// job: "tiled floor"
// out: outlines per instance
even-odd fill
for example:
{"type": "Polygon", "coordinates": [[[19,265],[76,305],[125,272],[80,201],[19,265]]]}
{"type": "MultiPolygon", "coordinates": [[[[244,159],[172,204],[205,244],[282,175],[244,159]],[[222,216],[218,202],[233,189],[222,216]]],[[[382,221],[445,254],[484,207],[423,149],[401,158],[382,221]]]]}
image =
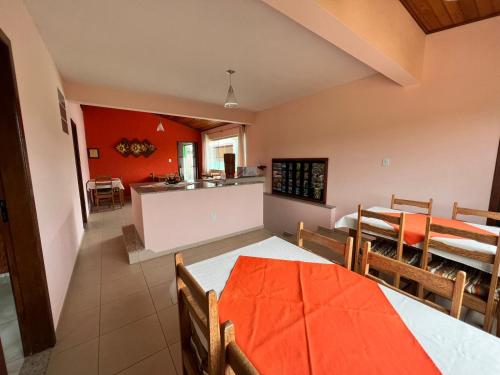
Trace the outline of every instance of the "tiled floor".
{"type": "MultiPolygon", "coordinates": [[[[145,374],[181,375],[179,332],[177,308],[170,298],[169,287],[174,279],[174,265],[173,256],[165,256],[141,264],[129,265],[121,235],[121,227],[130,223],[131,214],[129,205],[120,210],[110,211],[90,215],[88,227],[86,231],[57,331],[57,343],[52,352],[47,373],[51,375],[66,374],[78,375],[145,374]]],[[[184,259],[188,264],[262,240],[270,236],[268,232],[261,230],[184,251],[184,259]]]]}
{"type": "Polygon", "coordinates": [[[23,362],[23,352],[15,305],[9,274],[5,273],[0,275],[0,338],[3,348],[9,375],[18,374],[23,362]]]}
{"type": "MultiPolygon", "coordinates": [[[[123,241],[121,237],[121,226],[131,224],[131,210],[129,205],[120,210],[110,211],[90,215],[88,227],[86,231],[57,331],[57,343],[52,352],[47,375],[68,374],[76,375],[147,374],[181,375],[181,364],[177,307],[170,297],[170,289],[174,276],[174,265],[173,256],[166,256],[135,265],[128,264],[123,241]]],[[[185,263],[190,264],[267,238],[272,234],[264,230],[260,230],[183,251],[185,263]]],[[[469,316],[466,321],[479,326],[481,317],[469,316]]],[[[343,237],[343,233],[336,233],[334,237],[343,237]]]]}

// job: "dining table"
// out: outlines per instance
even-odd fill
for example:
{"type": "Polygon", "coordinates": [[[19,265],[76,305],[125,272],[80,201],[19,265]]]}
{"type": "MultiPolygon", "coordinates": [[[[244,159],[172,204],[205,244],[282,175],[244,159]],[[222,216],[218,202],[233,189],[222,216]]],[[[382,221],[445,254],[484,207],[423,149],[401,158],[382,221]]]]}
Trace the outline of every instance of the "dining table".
{"type": "MultiPolygon", "coordinates": [[[[440,242],[446,245],[454,246],[466,251],[477,252],[493,255],[495,255],[497,250],[496,246],[482,243],[471,239],[460,238],[453,236],[445,237],[433,237],[434,241],[440,242]]],[[[436,255],[474,268],[492,274],[492,265],[475,259],[454,254],[431,247],[429,247],[429,252],[436,255]]],[[[462,226],[467,225],[470,229],[492,234],[498,236],[500,233],[500,228],[472,222],[465,222],[456,220],[439,218],[433,216],[433,220],[438,220],[448,222],[451,226],[455,224],[462,226]]],[[[335,222],[335,229],[345,228],[352,232],[357,230],[358,214],[356,212],[344,216],[335,222]]],[[[409,244],[405,240],[404,243],[422,250],[425,231],[425,220],[420,220],[420,227],[411,229],[416,233],[409,233],[420,239],[409,244]]],[[[395,232],[395,228],[389,223],[379,219],[363,217],[362,222],[378,228],[395,232]]],[[[420,215],[422,218],[424,215],[378,206],[367,208],[368,211],[387,214],[399,214],[404,212],[409,215],[420,215]]],[[[364,234],[390,239],[394,239],[393,238],[368,231],[363,231],[364,234]]]]}
{"type": "MultiPolygon", "coordinates": [[[[344,268],[278,237],[271,238],[186,266],[204,291],[214,290],[219,298],[219,313],[222,320],[233,320],[238,345],[261,374],[294,374],[359,373],[373,374],[386,373],[500,374],[500,339],[466,323],[344,268]]],[[[175,300],[175,291],[171,289],[172,296],[175,300]]]]}
{"type": "MultiPolygon", "coordinates": [[[[120,205],[123,206],[124,204],[124,188],[125,190],[122,180],[119,178],[112,178],[111,181],[111,186],[113,190],[118,189],[119,193],[120,201],[120,205]]],[[[93,206],[94,204],[94,195],[93,193],[96,188],[96,180],[94,179],[89,179],[86,184],[86,188],[88,193],[89,193],[91,202],[93,206]]]]}

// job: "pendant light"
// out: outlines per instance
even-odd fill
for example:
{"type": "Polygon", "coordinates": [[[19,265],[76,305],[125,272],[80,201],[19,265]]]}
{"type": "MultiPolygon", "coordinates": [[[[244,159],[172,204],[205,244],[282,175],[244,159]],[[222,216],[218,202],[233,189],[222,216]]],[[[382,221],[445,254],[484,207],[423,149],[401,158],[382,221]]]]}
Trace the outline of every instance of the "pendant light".
{"type": "Polygon", "coordinates": [[[232,85],[231,77],[235,72],[235,71],[230,69],[225,72],[229,75],[229,86],[227,96],[224,105],[225,108],[234,108],[238,106],[238,103],[236,99],[232,85]]]}

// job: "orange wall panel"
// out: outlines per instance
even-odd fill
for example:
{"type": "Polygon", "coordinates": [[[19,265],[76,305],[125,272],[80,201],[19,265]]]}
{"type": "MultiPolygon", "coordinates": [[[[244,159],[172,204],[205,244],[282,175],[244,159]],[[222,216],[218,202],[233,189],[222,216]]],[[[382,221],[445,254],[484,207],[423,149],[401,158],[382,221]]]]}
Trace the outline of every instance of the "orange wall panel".
{"type": "Polygon", "coordinates": [[[128,194],[130,183],[149,181],[149,175],[153,173],[157,174],[174,173],[178,172],[177,151],[177,141],[187,141],[197,143],[199,156],[201,152],[201,135],[199,131],[150,113],[90,106],[82,106],[84,117],[87,148],[99,148],[99,159],[89,159],[89,165],[90,179],[100,175],[109,175],[122,178],[128,194]],[[137,139],[141,141],[146,139],[157,147],[156,151],[148,157],[141,156],[137,158],[131,155],[124,157],[113,148],[123,138],[130,140],[137,139]],[[157,132],[157,126],[160,120],[165,128],[165,132],[157,132]]]}

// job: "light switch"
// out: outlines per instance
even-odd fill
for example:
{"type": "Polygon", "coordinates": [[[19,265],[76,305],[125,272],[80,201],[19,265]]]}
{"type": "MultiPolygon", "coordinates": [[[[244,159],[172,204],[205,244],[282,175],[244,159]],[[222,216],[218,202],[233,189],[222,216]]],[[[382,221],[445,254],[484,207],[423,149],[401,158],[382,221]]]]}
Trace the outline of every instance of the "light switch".
{"type": "Polygon", "coordinates": [[[388,167],[390,166],[390,162],[391,162],[390,158],[384,158],[382,161],[382,166],[384,167],[388,167]]]}

